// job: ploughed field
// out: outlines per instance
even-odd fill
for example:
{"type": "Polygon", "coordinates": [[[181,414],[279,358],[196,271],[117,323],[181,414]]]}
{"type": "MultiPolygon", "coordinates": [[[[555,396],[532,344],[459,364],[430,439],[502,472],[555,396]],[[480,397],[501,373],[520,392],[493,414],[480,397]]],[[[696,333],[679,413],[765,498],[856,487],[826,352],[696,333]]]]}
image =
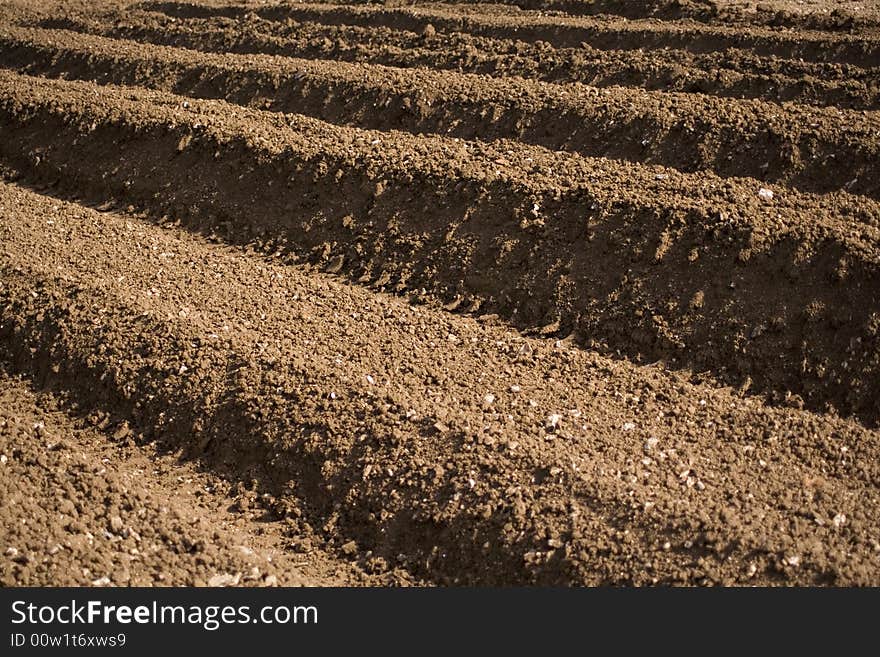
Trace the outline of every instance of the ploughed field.
{"type": "Polygon", "coordinates": [[[516,0],[451,3],[20,1],[0,6],[0,583],[4,585],[413,585],[879,585],[880,577],[880,13],[871,2],[694,0],[516,0]]]}

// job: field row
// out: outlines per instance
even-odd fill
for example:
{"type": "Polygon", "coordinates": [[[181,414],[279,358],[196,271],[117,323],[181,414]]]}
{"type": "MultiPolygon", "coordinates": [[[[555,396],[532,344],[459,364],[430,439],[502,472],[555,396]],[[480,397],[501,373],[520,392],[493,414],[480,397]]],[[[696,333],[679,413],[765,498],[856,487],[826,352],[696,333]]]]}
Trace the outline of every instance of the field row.
{"type": "MultiPolygon", "coordinates": [[[[483,0],[447,0],[447,5],[460,3],[479,11],[508,11],[512,8],[563,13],[576,16],[610,15],[634,19],[652,18],[667,21],[691,20],[718,25],[750,25],[812,30],[846,31],[865,30],[875,31],[880,24],[880,13],[872,4],[853,0],[817,2],[807,5],[801,0],[755,4],[744,0],[507,0],[494,0],[490,5],[483,0]]],[[[339,4],[359,4],[346,0],[340,0],[339,4]]],[[[408,3],[398,2],[401,7],[408,3]]]]}
{"type": "Polygon", "coordinates": [[[334,281],[329,276],[248,256],[130,215],[99,212],[4,184],[0,188],[1,271],[0,350],[18,368],[49,387],[72,392],[81,408],[105,408],[131,429],[252,486],[253,496],[273,500],[274,514],[316,526],[329,548],[344,546],[349,557],[372,569],[401,568],[435,582],[481,584],[819,583],[852,584],[876,581],[877,445],[871,432],[853,423],[789,409],[771,409],[726,390],[688,383],[681,375],[616,361],[548,340],[525,338],[507,329],[334,281]]]}
{"type": "Polygon", "coordinates": [[[777,0],[756,9],[742,0],[516,0],[440,3],[149,2],[56,0],[0,6],[0,489],[8,547],[0,559],[3,584],[85,583],[286,584],[873,584],[880,574],[880,433],[880,37],[877,11],[848,2],[777,0]]]}
{"type": "Polygon", "coordinates": [[[474,36],[546,43],[558,48],[576,48],[585,43],[599,50],[653,50],[678,49],[698,53],[717,52],[732,48],[751,51],[755,55],[869,67],[880,65],[880,37],[815,31],[790,32],[758,27],[716,26],[685,22],[636,21],[564,16],[546,16],[539,13],[506,14],[462,13],[458,7],[435,5],[391,8],[377,5],[344,5],[297,3],[250,6],[246,5],[211,5],[180,2],[145,2],[138,7],[179,19],[223,17],[238,20],[251,15],[281,24],[288,21],[364,27],[374,29],[387,28],[424,34],[426,30],[445,33],[463,32],[474,36]]]}
{"type": "Polygon", "coordinates": [[[52,184],[97,202],[115,198],[236,243],[257,243],[265,250],[291,254],[383,289],[432,294],[453,305],[501,315],[522,328],[573,336],[592,347],[643,361],[666,360],[675,366],[709,370],[732,385],[799,398],[799,403],[874,420],[880,419],[880,330],[876,289],[878,258],[877,208],[873,202],[847,195],[814,196],[781,189],[771,198],[761,195],[757,181],[691,174],[552,151],[511,141],[489,143],[346,128],[296,115],[281,115],[143,90],[39,79],[3,71],[0,75],[0,112],[7,138],[0,146],[1,159],[30,179],[52,184]]]}
{"type": "Polygon", "coordinates": [[[221,99],[272,111],[302,114],[339,124],[379,130],[401,130],[469,139],[513,139],[555,150],[571,151],[588,156],[658,164],[686,171],[709,170],[723,177],[745,176],[819,193],[841,190],[873,197],[880,195],[880,119],[857,112],[789,105],[784,108],[759,102],[613,88],[598,89],[577,84],[565,86],[439,71],[390,69],[382,66],[254,56],[223,55],[139,44],[57,30],[7,28],[0,31],[0,56],[5,66],[36,74],[158,89],[197,97],[221,99]]]}
{"type": "Polygon", "coordinates": [[[679,50],[599,50],[587,44],[574,48],[555,48],[545,43],[529,43],[517,40],[480,37],[458,32],[429,34],[379,28],[292,22],[278,23],[250,15],[234,20],[221,17],[181,20],[150,12],[131,12],[124,21],[64,17],[31,22],[46,28],[58,28],[116,38],[223,53],[261,54],[378,64],[406,68],[414,67],[509,77],[513,76],[558,83],[579,82],[599,87],[624,86],[735,98],[754,98],[773,102],[794,101],[805,104],[856,109],[877,109],[880,105],[880,86],[872,70],[841,64],[817,63],[760,56],[736,49],[702,54],[679,50]]]}

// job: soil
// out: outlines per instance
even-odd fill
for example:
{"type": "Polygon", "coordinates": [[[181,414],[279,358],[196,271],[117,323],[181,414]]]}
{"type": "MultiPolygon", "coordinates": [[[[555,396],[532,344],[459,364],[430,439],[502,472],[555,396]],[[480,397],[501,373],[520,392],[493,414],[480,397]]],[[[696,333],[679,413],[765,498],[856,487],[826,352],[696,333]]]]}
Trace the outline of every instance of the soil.
{"type": "MultiPolygon", "coordinates": [[[[768,2],[749,0],[630,0],[623,2],[616,0],[496,0],[503,9],[514,7],[522,9],[590,16],[595,15],[609,15],[637,19],[653,18],[668,21],[691,20],[717,25],[734,24],[759,25],[794,29],[799,28],[848,31],[875,29],[880,25],[880,12],[875,3],[852,0],[829,2],[825,0],[775,0],[768,2]]],[[[479,0],[459,0],[480,5],[479,0]]],[[[396,3],[402,6],[412,4],[404,0],[396,3]]]]}
{"type": "Polygon", "coordinates": [[[11,3],[0,9],[0,485],[0,582],[4,585],[875,585],[880,583],[880,432],[880,174],[876,14],[836,4],[767,3],[774,11],[732,2],[530,2],[499,4],[124,3],[11,3]]]}
{"type": "Polygon", "coordinates": [[[575,47],[556,47],[545,41],[523,41],[518,34],[513,38],[486,37],[464,32],[428,31],[428,24],[419,32],[343,24],[326,24],[288,20],[281,23],[250,14],[232,19],[219,16],[182,20],[157,12],[129,11],[123,21],[114,15],[97,18],[79,15],[32,19],[29,24],[184,48],[225,53],[260,53],[323,60],[371,63],[403,68],[451,70],[506,78],[515,77],[554,82],[581,82],[597,87],[620,86],[708,94],[728,98],[752,98],[858,109],[877,109],[880,87],[869,69],[842,63],[765,56],[747,47],[703,52],[665,48],[658,50],[642,49],[642,39],[625,40],[613,47],[600,49],[586,41],[575,47]]]}
{"type": "Polygon", "coordinates": [[[262,505],[241,503],[254,494],[248,489],[160,450],[143,440],[125,421],[117,422],[104,412],[81,410],[75,399],[34,391],[29,381],[10,375],[4,362],[0,382],[0,444],[3,540],[0,579],[1,586],[219,586],[311,586],[406,585],[414,582],[402,572],[380,577],[368,574],[347,560],[320,548],[320,538],[290,523],[266,522],[262,505]]]}

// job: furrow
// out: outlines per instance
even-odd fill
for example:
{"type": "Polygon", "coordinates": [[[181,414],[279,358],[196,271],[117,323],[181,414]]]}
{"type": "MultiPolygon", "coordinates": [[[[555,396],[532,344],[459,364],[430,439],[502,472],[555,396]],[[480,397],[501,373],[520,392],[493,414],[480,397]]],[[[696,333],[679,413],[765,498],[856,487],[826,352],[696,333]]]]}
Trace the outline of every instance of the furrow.
{"type": "Polygon", "coordinates": [[[672,48],[698,53],[717,52],[732,48],[747,49],[758,55],[820,62],[846,63],[864,67],[880,66],[880,37],[805,31],[790,32],[758,27],[749,28],[655,21],[612,20],[586,17],[544,16],[539,14],[483,15],[436,7],[387,8],[369,5],[351,6],[300,3],[276,4],[266,6],[204,5],[181,2],[147,2],[138,7],[177,18],[205,18],[219,16],[238,19],[251,14],[280,23],[289,20],[315,22],[327,25],[354,25],[371,28],[389,28],[421,33],[428,28],[445,32],[465,32],[478,36],[548,43],[556,47],[579,47],[584,43],[601,50],[630,49],[658,50],[672,48]]]}
{"type": "MultiPolygon", "coordinates": [[[[658,19],[666,21],[692,20],[715,25],[752,25],[782,28],[852,32],[858,30],[875,31],[880,22],[876,8],[867,3],[852,0],[832,3],[836,6],[830,12],[821,5],[812,7],[802,2],[778,2],[771,4],[756,4],[743,0],[549,0],[496,0],[488,5],[482,0],[447,0],[447,3],[429,3],[441,7],[450,4],[459,4],[481,10],[497,11],[496,6],[548,12],[560,12],[575,16],[613,15],[633,19],[658,19]]],[[[368,4],[368,0],[334,0],[333,4],[368,4]]]]}
{"type": "MultiPolygon", "coordinates": [[[[306,565],[302,554],[289,549],[293,523],[269,522],[244,508],[243,495],[226,493],[237,486],[142,439],[126,419],[77,404],[76,400],[44,389],[35,390],[27,378],[10,375],[7,364],[0,361],[0,454],[4,455],[0,492],[3,500],[1,537],[6,548],[0,567],[0,583],[4,586],[201,586],[234,580],[239,586],[320,586],[389,585],[413,583],[393,574],[370,577],[345,560],[316,549],[309,553],[306,565]]],[[[0,355],[9,353],[8,345],[2,345],[0,355]]]]}
{"type": "Polygon", "coordinates": [[[838,411],[874,424],[880,417],[880,344],[877,207],[869,200],[840,193],[819,197],[776,188],[773,198],[761,198],[756,181],[692,174],[549,151],[507,140],[493,144],[337,127],[301,116],[269,114],[214,101],[203,101],[143,90],[44,80],[3,72],[0,76],[0,112],[4,128],[0,157],[28,179],[54,184],[92,200],[119,199],[217,237],[299,257],[383,289],[438,296],[456,307],[500,315],[521,327],[574,338],[594,348],[640,360],[663,359],[673,367],[708,370],[723,381],[768,394],[785,403],[838,411]]]}
{"type": "Polygon", "coordinates": [[[514,76],[559,83],[580,82],[596,86],[622,86],[713,95],[734,98],[756,98],[774,102],[793,101],[814,105],[858,109],[880,108],[880,87],[877,76],[869,70],[840,64],[820,64],[755,56],[747,52],[731,50],[718,54],[695,54],[684,51],[601,51],[585,45],[579,48],[553,48],[546,44],[534,45],[521,41],[476,37],[460,33],[427,35],[403,31],[345,26],[326,26],[310,23],[281,24],[251,16],[236,20],[220,18],[178,20],[148,12],[129,14],[124,21],[64,17],[42,20],[39,26],[207,51],[267,54],[390,65],[396,67],[442,69],[504,77],[514,76]]]}
{"type": "Polygon", "coordinates": [[[684,171],[710,170],[724,177],[746,176],[817,193],[839,190],[876,197],[880,192],[880,117],[789,105],[783,108],[754,101],[726,101],[704,97],[569,85],[563,86],[444,72],[392,69],[379,66],[252,56],[214,55],[157,46],[144,46],[70,32],[7,28],[0,31],[0,58],[5,66],[36,74],[152,88],[204,98],[215,98],[274,111],[304,114],[335,123],[373,129],[432,133],[472,140],[515,139],[549,148],[576,152],[588,156],[657,163],[684,171]]]}
{"type": "Polygon", "coordinates": [[[104,214],[3,184],[0,188],[0,281],[0,351],[36,381],[73,394],[82,409],[110,410],[136,430],[173,445],[212,468],[251,482],[254,495],[275,497],[279,513],[320,528],[376,568],[405,568],[439,582],[475,584],[720,583],[866,584],[877,580],[877,434],[853,423],[789,409],[770,409],[726,391],[689,383],[676,374],[612,360],[381,295],[296,267],[274,264],[129,215],[104,214]]]}

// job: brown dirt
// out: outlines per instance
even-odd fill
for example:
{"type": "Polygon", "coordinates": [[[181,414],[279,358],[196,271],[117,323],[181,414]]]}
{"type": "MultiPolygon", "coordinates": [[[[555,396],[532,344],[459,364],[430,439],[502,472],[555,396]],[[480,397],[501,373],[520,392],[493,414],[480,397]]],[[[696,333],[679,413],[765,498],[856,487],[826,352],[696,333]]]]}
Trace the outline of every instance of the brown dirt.
{"type": "Polygon", "coordinates": [[[380,130],[403,130],[469,139],[511,139],[589,156],[657,163],[683,171],[710,170],[724,177],[749,176],[770,183],[783,183],[807,191],[826,192],[841,189],[874,197],[880,195],[880,117],[863,112],[775,105],[764,102],[724,100],[707,96],[612,88],[600,90],[580,84],[552,85],[518,79],[496,80],[482,76],[420,70],[401,70],[381,66],[255,56],[201,54],[179,49],[128,43],[58,30],[11,29],[0,33],[0,56],[6,66],[37,74],[161,89],[196,97],[215,98],[275,111],[308,115],[335,123],[380,130]]]}
{"type": "Polygon", "coordinates": [[[242,586],[333,586],[405,584],[408,580],[399,574],[378,578],[319,548],[320,538],[291,523],[265,522],[266,510],[252,490],[158,450],[155,443],[147,444],[127,423],[102,412],[80,410],[76,400],[32,391],[25,380],[8,375],[6,364],[0,364],[0,493],[2,497],[2,555],[0,559],[0,586],[151,586],[176,585],[201,586],[232,582],[242,586]]]}
{"type": "Polygon", "coordinates": [[[647,20],[635,21],[625,19],[558,16],[546,16],[539,13],[465,13],[455,6],[429,4],[398,8],[369,5],[344,5],[297,3],[275,3],[268,5],[232,5],[177,2],[146,2],[137,6],[178,19],[221,17],[237,19],[252,15],[274,22],[298,21],[377,28],[389,28],[424,34],[429,24],[434,32],[463,32],[477,36],[547,43],[556,47],[579,47],[585,42],[599,50],[631,49],[661,50],[672,48],[698,53],[715,52],[731,48],[748,50],[756,55],[873,67],[880,64],[880,35],[837,33],[813,30],[781,30],[764,27],[750,27],[647,20]]]}
{"type": "MultiPolygon", "coordinates": [[[[634,19],[654,18],[668,21],[691,20],[717,25],[738,24],[839,31],[873,30],[880,26],[880,10],[875,3],[857,0],[775,0],[768,2],[749,0],[615,0],[494,0],[501,8],[514,7],[522,9],[587,16],[606,14],[634,19]]],[[[471,4],[476,7],[491,8],[492,4],[484,4],[482,0],[450,0],[471,4]]],[[[400,6],[419,4],[408,0],[388,0],[393,4],[400,6]]]]}
{"type": "Polygon", "coordinates": [[[850,65],[763,56],[747,50],[733,49],[695,54],[686,49],[641,50],[625,49],[630,42],[621,43],[619,48],[601,50],[586,42],[577,47],[553,47],[548,43],[478,36],[464,32],[425,32],[291,21],[275,22],[250,14],[234,19],[218,16],[183,20],[156,12],[127,12],[123,21],[113,14],[96,20],[84,16],[31,19],[26,23],[151,43],[218,52],[257,53],[412,67],[442,69],[504,77],[516,76],[554,82],[581,82],[601,87],[618,85],[694,93],[709,93],[723,97],[764,99],[860,109],[877,109],[880,89],[871,70],[850,65]]]}
{"type": "Polygon", "coordinates": [[[0,378],[0,488],[4,496],[2,584],[273,584],[880,584],[878,443],[880,416],[880,118],[875,114],[877,41],[869,13],[849,28],[789,14],[776,25],[742,13],[696,14],[696,4],[638,3],[646,15],[621,17],[623,3],[546,4],[539,13],[497,5],[146,4],[130,9],[111,2],[7,5],[0,13],[0,378]],[[710,89],[656,88],[644,75],[666,55],[704,76],[719,57],[757,84],[744,100],[721,83],[710,89]],[[569,59],[575,37],[588,40],[608,84],[593,86],[543,68],[541,51],[569,59]],[[786,76],[798,102],[779,103],[769,83],[786,76]],[[461,47],[486,44],[470,69],[456,64],[461,47]],[[625,88],[611,82],[628,52],[634,56],[625,88]]]}

